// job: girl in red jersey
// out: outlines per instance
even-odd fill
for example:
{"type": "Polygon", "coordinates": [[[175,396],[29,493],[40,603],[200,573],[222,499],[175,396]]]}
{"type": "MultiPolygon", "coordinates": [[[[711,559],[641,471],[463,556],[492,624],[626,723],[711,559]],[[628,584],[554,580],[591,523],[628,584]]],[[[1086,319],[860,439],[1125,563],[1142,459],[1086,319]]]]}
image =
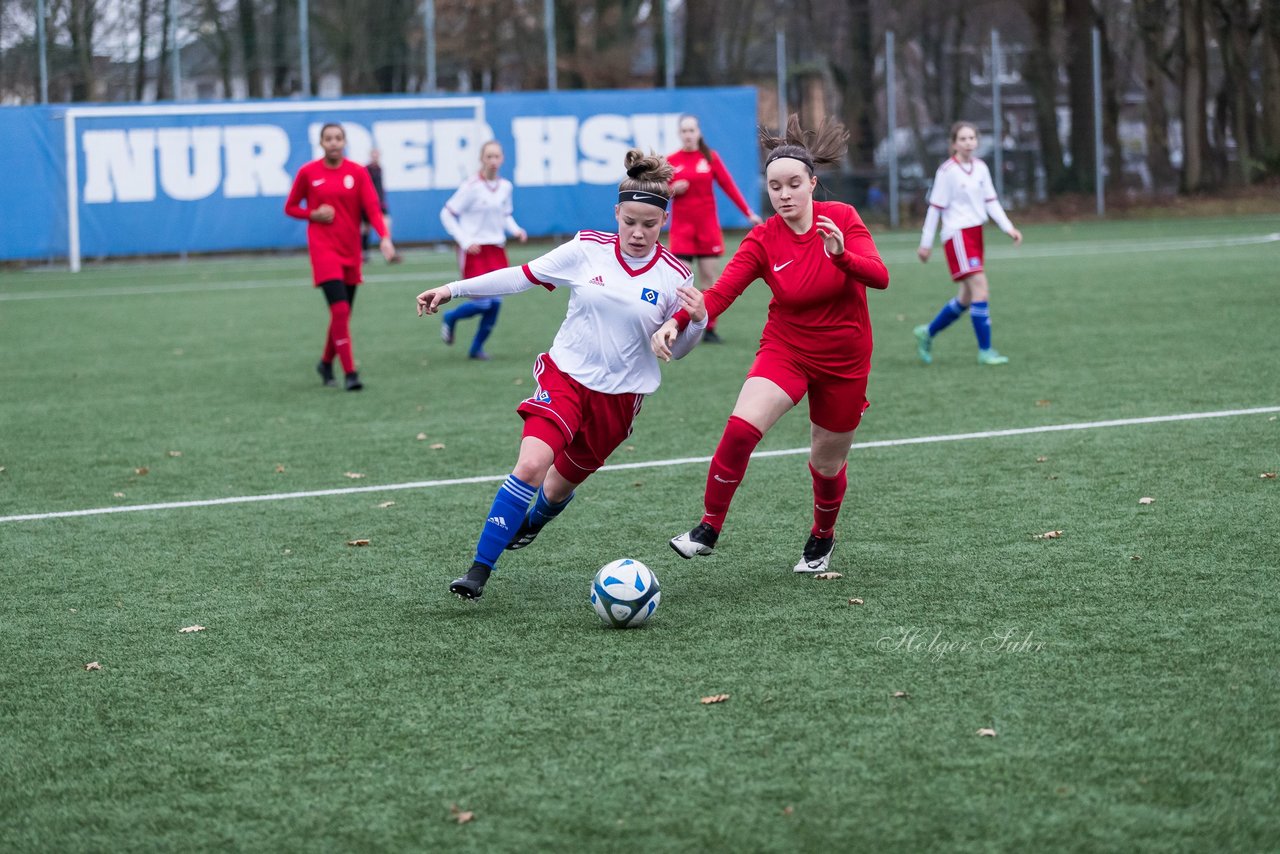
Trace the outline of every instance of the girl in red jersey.
{"type": "MultiPolygon", "coordinates": [[[[828,568],[834,544],[834,527],[846,489],[846,458],[865,407],[872,341],[865,288],[886,289],[890,278],[869,233],[855,209],[844,203],[814,201],[815,166],[838,161],[847,149],[848,132],[830,119],[817,132],[805,131],[792,114],[783,139],[760,133],[767,151],[766,176],[770,198],[777,215],[750,231],[714,286],[703,293],[709,318],[722,313],[755,279],[763,279],[773,293],[758,351],[711,462],[706,485],[702,522],[669,542],[683,558],[712,554],[733,496],[745,475],[751,453],[766,432],[808,394],[811,437],[809,463],[814,495],[814,523],[795,572],[822,572],[828,568]]],[[[678,314],[651,337],[654,352],[664,360],[685,317],[678,314]]]]}
{"type": "Polygon", "coordinates": [[[337,387],[332,364],[335,354],[340,358],[345,375],[345,390],[356,391],[364,388],[354,364],[349,328],[349,321],[357,287],[361,282],[362,240],[359,232],[363,216],[380,236],[380,251],[389,262],[396,258],[396,251],[383,219],[376,191],[365,167],[344,158],[345,131],[339,123],[326,123],[319,133],[324,157],[301,166],[285,205],[285,211],[289,216],[309,221],[307,233],[314,286],[323,290],[331,314],[322,358],[316,366],[324,385],[337,387]]]}
{"type": "Polygon", "coordinates": [[[492,297],[540,287],[569,289],[567,314],[549,350],[535,359],[535,393],[516,408],[525,422],[517,462],[495,496],[483,523],[469,571],[450,584],[450,591],[463,599],[479,599],[502,551],[525,548],[571,502],[575,488],[593,474],[628,435],[644,401],[661,384],[661,370],[649,336],[680,309],[693,320],[677,340],[673,334],[667,356],[681,357],[697,344],[705,327],[705,308],[688,268],[657,241],[667,218],[671,169],[663,157],[631,148],[624,157],[627,176],[618,186],[617,233],[583,230],[571,241],[524,265],[494,271],[424,291],[417,297],[418,315],[432,314],[455,297],[492,297]]]}
{"type": "MultiPolygon", "coordinates": [[[[695,260],[698,279],[704,286],[715,281],[718,272],[716,260],[723,255],[724,243],[717,215],[713,186],[713,180],[755,226],[764,221],[750,208],[719,157],[708,145],[702,135],[698,118],[685,114],[678,123],[682,148],[667,157],[674,170],[675,178],[671,184],[672,206],[669,239],[671,251],[692,268],[695,260]]],[[[709,343],[721,343],[713,320],[702,339],[709,343]]]]}

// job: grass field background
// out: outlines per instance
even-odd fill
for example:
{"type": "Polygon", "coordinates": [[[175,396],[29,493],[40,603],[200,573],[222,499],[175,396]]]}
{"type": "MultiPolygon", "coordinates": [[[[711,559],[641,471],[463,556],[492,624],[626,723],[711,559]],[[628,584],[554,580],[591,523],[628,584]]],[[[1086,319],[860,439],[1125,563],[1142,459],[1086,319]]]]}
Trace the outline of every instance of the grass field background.
{"type": "MultiPolygon", "coordinates": [[[[415,293],[451,277],[452,254],[418,250],[400,268],[373,264],[355,307],[352,338],[367,389],[358,395],[321,388],[314,372],[327,315],[301,256],[98,265],[78,275],[49,271],[0,272],[0,518],[0,850],[808,850],[1274,850],[1280,847],[1280,633],[1276,538],[1280,427],[1276,413],[854,449],[831,582],[791,574],[810,525],[810,485],[802,453],[754,460],[714,557],[683,563],[665,541],[698,521],[705,462],[601,471],[532,548],[505,556],[482,601],[467,605],[447,596],[446,583],[465,569],[498,480],[513,465],[532,358],[551,343],[566,297],[534,291],[507,299],[486,364],[440,342],[437,321],[414,316],[415,293]],[[604,630],[586,600],[595,568],[621,555],[645,561],[663,581],[663,603],[650,626],[630,633],[604,630]],[[12,516],[484,477],[492,481],[22,521],[12,516]]],[[[917,364],[911,332],[953,294],[943,263],[914,260],[915,233],[877,234],[893,282],[869,296],[877,343],[861,442],[1280,406],[1280,248],[1280,216],[1031,226],[1019,250],[989,231],[994,343],[1013,360],[1006,368],[979,367],[967,317],[937,339],[933,367],[917,364]]],[[[768,290],[758,282],[721,321],[725,341],[671,365],[614,464],[708,457],[731,408],[763,322],[768,290]]],[[[809,429],[801,407],[763,439],[763,452],[805,448],[809,429]]],[[[541,250],[513,246],[513,262],[541,250]]]]}

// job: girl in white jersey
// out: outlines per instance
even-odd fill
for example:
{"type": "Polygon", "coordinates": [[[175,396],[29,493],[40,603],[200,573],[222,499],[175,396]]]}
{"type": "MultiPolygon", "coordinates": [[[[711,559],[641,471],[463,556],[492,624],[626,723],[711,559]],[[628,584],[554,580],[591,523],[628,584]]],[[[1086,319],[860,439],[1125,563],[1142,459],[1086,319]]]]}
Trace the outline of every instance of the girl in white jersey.
{"type": "Polygon", "coordinates": [[[677,358],[687,354],[700,340],[707,320],[701,294],[693,285],[690,270],[657,241],[667,216],[672,169],[663,157],[633,149],[626,154],[627,178],[621,182],[615,213],[619,232],[580,231],[571,241],[520,267],[512,267],[425,291],[417,297],[418,315],[433,314],[453,297],[492,297],[540,287],[570,289],[567,313],[549,351],[535,358],[535,393],[516,408],[525,421],[518,459],[488,510],[469,572],[450,583],[450,591],[465,599],[479,599],[501,551],[529,546],[545,524],[567,507],[576,487],[601,466],[609,454],[629,435],[645,396],[658,389],[661,378],[658,359],[649,347],[650,336],[681,308],[693,319],[671,348],[677,358]]]}
{"type": "Polygon", "coordinates": [[[1019,245],[1023,239],[1020,231],[1014,227],[998,201],[989,170],[983,161],[973,156],[979,140],[975,126],[967,122],[958,122],[952,126],[950,136],[953,155],[938,168],[929,197],[929,208],[917,254],[923,263],[928,261],[934,236],[941,218],[941,238],[944,245],[952,279],[960,284],[957,296],[944,305],[932,323],[915,327],[918,355],[925,364],[932,364],[932,339],[969,309],[978,345],[978,362],[982,365],[1005,365],[1009,359],[992,348],[988,300],[989,288],[984,268],[982,227],[989,217],[1019,245]]]}
{"type": "MultiPolygon", "coordinates": [[[[481,171],[463,183],[441,210],[441,223],[458,245],[459,265],[464,280],[507,267],[509,263],[505,251],[505,241],[508,234],[524,242],[528,236],[513,218],[513,185],[498,172],[504,160],[503,149],[497,141],[490,140],[480,148],[481,171]]],[[[441,337],[449,346],[454,342],[456,322],[480,314],[479,325],[469,349],[469,357],[478,360],[489,360],[483,348],[495,325],[501,306],[501,297],[472,300],[446,313],[442,318],[441,337]]]]}

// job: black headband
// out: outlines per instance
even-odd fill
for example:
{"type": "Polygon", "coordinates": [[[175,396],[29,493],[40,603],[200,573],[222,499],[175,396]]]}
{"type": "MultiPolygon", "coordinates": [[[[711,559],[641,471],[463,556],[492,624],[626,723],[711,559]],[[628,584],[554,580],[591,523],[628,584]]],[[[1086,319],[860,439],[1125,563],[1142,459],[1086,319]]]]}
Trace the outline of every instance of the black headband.
{"type": "Polygon", "coordinates": [[[779,150],[772,153],[766,160],[766,167],[771,163],[778,159],[782,159],[786,158],[795,159],[804,164],[810,172],[814,172],[814,165],[811,159],[805,154],[788,152],[783,150],[779,150]]]}
{"type": "Polygon", "coordinates": [[[666,211],[669,199],[667,197],[641,190],[619,190],[619,204],[632,201],[648,204],[659,208],[666,211]]]}

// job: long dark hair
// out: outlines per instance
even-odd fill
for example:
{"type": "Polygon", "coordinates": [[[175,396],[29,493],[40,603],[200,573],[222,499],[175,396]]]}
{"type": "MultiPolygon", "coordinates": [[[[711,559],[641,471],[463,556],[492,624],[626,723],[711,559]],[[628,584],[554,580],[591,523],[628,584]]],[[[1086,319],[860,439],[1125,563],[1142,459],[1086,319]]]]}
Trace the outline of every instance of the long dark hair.
{"type": "Polygon", "coordinates": [[[842,124],[829,116],[825,118],[817,130],[807,130],[802,127],[798,115],[793,113],[789,117],[784,136],[776,137],[763,127],[759,128],[759,139],[762,146],[767,152],[765,166],[780,158],[790,158],[798,160],[805,164],[811,177],[815,173],[815,167],[840,162],[846,154],[848,147],[849,132],[842,124]]]}
{"type": "Polygon", "coordinates": [[[698,143],[698,148],[701,154],[707,159],[708,163],[712,162],[713,152],[706,141],[704,134],[702,132],[700,119],[696,116],[689,113],[682,114],[678,122],[678,126],[683,123],[685,119],[691,119],[697,124],[699,136],[698,143]]]}

